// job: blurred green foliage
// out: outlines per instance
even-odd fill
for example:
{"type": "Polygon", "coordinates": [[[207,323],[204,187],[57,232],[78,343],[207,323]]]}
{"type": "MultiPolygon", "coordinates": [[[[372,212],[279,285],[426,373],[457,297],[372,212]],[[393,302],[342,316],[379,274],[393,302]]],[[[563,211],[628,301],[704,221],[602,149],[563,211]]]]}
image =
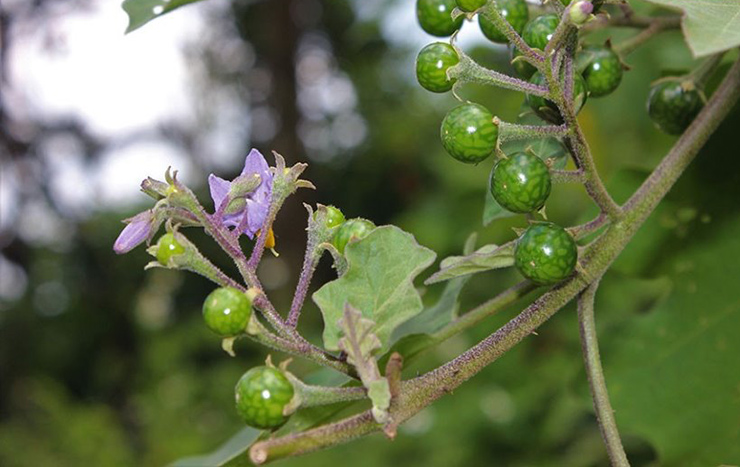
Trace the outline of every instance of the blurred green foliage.
{"type": "MultiPolygon", "coordinates": [[[[265,350],[239,340],[235,360],[222,353],[219,340],[201,324],[200,305],[212,286],[200,278],[169,271],[141,271],[148,259],[142,248],[119,258],[110,249],[126,213],[104,213],[78,224],[72,247],[65,251],[22,245],[15,247],[28,276],[27,294],[0,312],[0,466],[163,465],[180,458],[212,451],[242,427],[233,408],[233,385],[244,371],[264,360],[265,350]],[[63,288],[68,299],[61,312],[54,312],[55,297],[48,284],[63,288]]],[[[737,216],[740,212],[740,165],[736,151],[740,114],[736,109],[607,275],[597,296],[597,318],[607,380],[632,465],[707,465],[740,463],[739,355],[735,335],[740,326],[735,282],[740,272],[737,216]]],[[[342,157],[312,164],[306,175],[319,189],[290,200],[294,210],[277,221],[278,248],[292,273],[289,279],[269,292],[280,309],[287,309],[300,264],[305,214],[299,202],[316,201],[340,207],[348,217],[364,216],[380,224],[395,223],[443,258],[460,252],[469,233],[478,231],[480,244],[505,242],[515,236],[509,227],[526,225],[522,216],[496,220],[484,228],[481,221],[491,160],[476,166],[462,165],[445,155],[438,138],[440,120],[456,102],[451,95],[434,96],[413,82],[414,46],[390,42],[380,32],[391,11],[410,2],[380,2],[374,18],[356,17],[347,1],[318,1],[323,14],[313,30],[327,39],[340,69],[352,79],[368,132],[365,142],[342,157]]],[[[393,443],[378,434],[331,450],[279,463],[304,467],[351,464],[355,466],[594,466],[608,463],[593,414],[581,359],[575,310],[567,306],[538,332],[469,382],[404,425],[393,443]]],[[[649,84],[665,69],[688,69],[694,64],[679,32],[664,33],[628,58],[631,68],[619,89],[608,98],[590,100],[580,115],[599,168],[618,201],[624,201],[675,140],[655,131],[644,110],[649,84]]],[[[452,358],[514,316],[524,303],[441,345],[405,370],[410,377],[452,358]]],[[[548,218],[568,226],[591,218],[596,212],[578,185],[556,185],[547,206],[548,218]]],[[[277,17],[265,5],[234,2],[242,36],[264,58],[271,50],[257,23],[269,24],[277,17]]],[[[468,282],[462,294],[461,313],[518,280],[513,270],[482,273],[468,282]]],[[[504,120],[514,121],[524,98],[513,92],[470,86],[461,97],[483,104],[504,120]]],[[[511,72],[506,48],[476,46],[473,55],[486,65],[511,72]]],[[[300,324],[310,339],[318,343],[322,328],[319,312],[309,303],[300,324]]],[[[434,304],[444,285],[423,288],[425,304],[434,304]]],[[[204,236],[192,235],[208,255],[222,259],[204,236]]],[[[298,374],[309,374],[315,367],[298,360],[290,367],[298,374]]],[[[327,261],[319,270],[317,285],[333,277],[327,261]]],[[[608,32],[614,43],[631,34],[622,30],[608,32]]],[[[587,40],[603,43],[608,35],[599,32],[587,40]]],[[[294,161],[307,159],[305,153],[285,154],[294,161]]],[[[289,2],[279,1],[272,8],[289,8],[289,2]]]]}

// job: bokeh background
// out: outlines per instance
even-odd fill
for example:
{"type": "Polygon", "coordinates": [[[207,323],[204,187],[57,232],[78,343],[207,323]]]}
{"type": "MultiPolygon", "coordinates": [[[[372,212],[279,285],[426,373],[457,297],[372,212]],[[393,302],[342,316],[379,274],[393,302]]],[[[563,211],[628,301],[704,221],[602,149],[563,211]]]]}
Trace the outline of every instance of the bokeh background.
{"type": "MultiPolygon", "coordinates": [[[[319,188],[291,197],[275,225],[279,257],[266,256],[259,273],[279,310],[288,308],[303,256],[306,203],[335,204],[347,214],[398,225],[443,257],[459,253],[468,235],[477,231],[479,245],[513,239],[512,227],[525,225],[520,217],[480,223],[491,160],[474,167],[458,163],[445,154],[438,140],[439,121],[457,101],[450,95],[433,95],[415,84],[414,61],[418,49],[434,39],[417,27],[412,0],[212,0],[185,7],[124,36],[127,19],[118,3],[105,0],[4,0],[0,10],[0,248],[0,466],[157,466],[213,450],[243,427],[233,409],[233,385],[242,373],[265,359],[265,349],[240,341],[237,358],[228,358],[200,320],[200,305],[213,286],[197,276],[166,270],[142,271],[149,259],[143,247],[118,258],[111,248],[125,218],[151,206],[137,186],[148,175],[160,178],[170,165],[207,201],[207,173],[230,177],[238,173],[249,148],[281,152],[290,163],[309,162],[305,176],[319,188]]],[[[739,168],[737,143],[740,115],[737,108],[607,275],[597,297],[597,315],[607,379],[633,465],[709,465],[740,463],[740,354],[735,336],[740,327],[737,279],[740,275],[739,168]]],[[[580,354],[575,311],[568,306],[533,336],[458,390],[407,422],[393,443],[378,434],[329,451],[279,463],[286,466],[374,466],[607,465],[607,459],[594,418],[580,354]]],[[[650,82],[668,71],[682,72],[696,64],[678,32],[668,32],[627,58],[632,67],[613,96],[588,102],[580,117],[601,171],[618,200],[625,200],[675,140],[656,131],[644,111],[650,82]]],[[[431,351],[407,369],[409,377],[452,358],[509,319],[529,300],[431,351]]],[[[590,219],[596,211],[577,185],[557,185],[547,207],[548,217],[567,226],[590,219]]],[[[508,48],[487,43],[474,22],[464,24],[459,43],[485,65],[510,73],[508,48]]],[[[504,120],[515,120],[521,111],[522,94],[470,85],[461,96],[484,104],[504,120]]],[[[461,309],[466,310],[520,279],[513,270],[477,275],[464,290],[461,309]]],[[[319,343],[322,323],[317,308],[309,302],[300,326],[310,339],[319,343]]],[[[189,233],[205,253],[231,272],[227,259],[204,235],[189,233]]],[[[592,43],[627,38],[631,30],[589,35],[592,43]]],[[[334,274],[325,258],[314,284],[330,281],[334,274]]],[[[433,304],[442,286],[424,288],[424,301],[433,304]]],[[[295,373],[310,374],[312,365],[296,361],[295,373]]],[[[646,3],[634,2],[640,11],[653,11],[646,3]]]]}

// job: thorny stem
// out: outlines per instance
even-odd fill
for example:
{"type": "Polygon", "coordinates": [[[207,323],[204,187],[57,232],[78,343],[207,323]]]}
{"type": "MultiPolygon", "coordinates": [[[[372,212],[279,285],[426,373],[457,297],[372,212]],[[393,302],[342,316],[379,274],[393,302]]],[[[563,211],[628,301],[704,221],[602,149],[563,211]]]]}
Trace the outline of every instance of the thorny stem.
{"type": "Polygon", "coordinates": [[[562,137],[568,134],[568,129],[563,125],[523,125],[501,121],[498,117],[494,117],[493,123],[498,126],[498,144],[510,141],[524,140],[534,138],[558,137],[562,137]]]}
{"type": "Polygon", "coordinates": [[[618,467],[630,467],[623,447],[611,404],[609,398],[600,357],[594,314],[594,301],[599,282],[597,279],[578,296],[578,312],[581,341],[585,367],[587,374],[597,418],[610,460],[612,465],[618,467]]]}
{"type": "MultiPolygon", "coordinates": [[[[732,67],[715,93],[704,108],[662,161],[624,206],[624,217],[612,223],[581,261],[583,271],[586,277],[600,277],[621,252],[685,169],[740,98],[740,58],[732,67]]],[[[578,274],[544,294],[508,323],[478,344],[446,364],[424,375],[402,383],[401,390],[391,412],[394,423],[401,423],[458,386],[484,368],[530,334],[588,286],[582,275],[578,274]]],[[[338,444],[381,429],[381,425],[376,423],[369,410],[355,416],[310,430],[256,443],[250,450],[250,459],[258,464],[284,457],[305,453],[338,444]]]]}
{"type": "Polygon", "coordinates": [[[460,60],[458,64],[448,70],[448,78],[458,80],[455,84],[456,87],[464,83],[474,83],[495,86],[507,89],[521,92],[537,96],[548,97],[549,95],[547,88],[492,70],[486,68],[480,65],[468,56],[460,49],[455,46],[457,52],[460,60]]]}
{"type": "Polygon", "coordinates": [[[306,249],[304,261],[287,320],[287,326],[291,328],[296,328],[312,277],[321,256],[315,253],[315,245],[308,244],[306,249]]]}
{"type": "Polygon", "coordinates": [[[550,176],[553,183],[583,183],[584,179],[584,173],[582,169],[572,170],[550,169],[550,176]]]}
{"type": "Polygon", "coordinates": [[[263,326],[257,319],[253,319],[250,324],[254,332],[245,334],[251,339],[276,350],[302,357],[324,366],[332,368],[350,376],[355,377],[355,369],[345,362],[339,360],[307,342],[299,342],[275,335],[263,326]]]}
{"type": "Polygon", "coordinates": [[[558,75],[551,73],[550,67],[545,67],[546,77],[553,101],[557,104],[569,133],[564,142],[573,156],[576,165],[583,173],[583,180],[586,191],[603,212],[613,219],[621,218],[621,209],[611,197],[605,187],[597,171],[586,139],[577,120],[572,96],[573,88],[573,75],[574,71],[573,62],[574,44],[572,40],[568,45],[568,52],[564,58],[564,77],[562,85],[558,75]]]}

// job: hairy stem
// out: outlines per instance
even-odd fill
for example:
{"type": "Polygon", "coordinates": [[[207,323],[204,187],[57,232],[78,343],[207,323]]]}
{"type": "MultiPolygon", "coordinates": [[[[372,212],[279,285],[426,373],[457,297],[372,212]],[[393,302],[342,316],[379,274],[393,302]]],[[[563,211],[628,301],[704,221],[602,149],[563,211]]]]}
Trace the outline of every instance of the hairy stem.
{"type": "Polygon", "coordinates": [[[623,447],[611,404],[609,398],[600,357],[594,315],[594,301],[598,283],[598,279],[584,290],[578,298],[578,312],[581,342],[584,361],[597,418],[602,436],[612,465],[616,467],[628,467],[629,463],[623,447]]]}
{"type": "Polygon", "coordinates": [[[495,2],[489,0],[479,14],[482,14],[492,22],[496,29],[505,35],[510,43],[515,47],[530,64],[539,68],[544,61],[543,56],[528,45],[505,18],[501,14],[496,7],[495,2]]]}
{"type": "Polygon", "coordinates": [[[498,127],[498,140],[499,144],[510,141],[525,140],[535,138],[562,137],[568,134],[568,128],[564,125],[522,125],[503,121],[495,116],[493,121],[498,127]]]}
{"type": "MultiPolygon", "coordinates": [[[[583,277],[601,277],[634,235],[647,218],[740,98],[740,59],[730,70],[718,89],[701,112],[664,159],[626,204],[624,218],[612,223],[604,234],[599,237],[585,258],[581,259],[583,274],[579,274],[548,291],[508,323],[478,344],[446,364],[421,376],[402,383],[401,390],[391,413],[394,424],[403,422],[480,371],[530,334],[590,284],[583,277]]],[[[258,442],[250,450],[250,458],[258,464],[343,443],[359,436],[381,430],[369,410],[353,417],[300,433],[258,442]]]]}
{"type": "Polygon", "coordinates": [[[547,97],[549,94],[547,88],[486,68],[480,65],[455,46],[460,60],[458,64],[448,70],[448,75],[450,79],[456,79],[455,87],[465,83],[474,83],[494,86],[538,96],[547,97]]]}

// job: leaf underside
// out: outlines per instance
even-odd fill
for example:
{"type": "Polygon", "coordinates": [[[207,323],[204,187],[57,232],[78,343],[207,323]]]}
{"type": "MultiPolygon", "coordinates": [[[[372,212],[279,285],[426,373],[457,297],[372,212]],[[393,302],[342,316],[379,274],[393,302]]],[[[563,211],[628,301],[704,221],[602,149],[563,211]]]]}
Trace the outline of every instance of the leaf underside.
{"type": "Polygon", "coordinates": [[[682,27],[685,39],[694,56],[698,58],[724,51],[740,45],[740,1],[734,0],[646,0],[651,3],[683,11],[682,27]]]}
{"type": "Polygon", "coordinates": [[[132,32],[152,20],[185,5],[203,0],[124,0],[122,7],[129,17],[129,24],[126,30],[126,33],[132,32]]]}

